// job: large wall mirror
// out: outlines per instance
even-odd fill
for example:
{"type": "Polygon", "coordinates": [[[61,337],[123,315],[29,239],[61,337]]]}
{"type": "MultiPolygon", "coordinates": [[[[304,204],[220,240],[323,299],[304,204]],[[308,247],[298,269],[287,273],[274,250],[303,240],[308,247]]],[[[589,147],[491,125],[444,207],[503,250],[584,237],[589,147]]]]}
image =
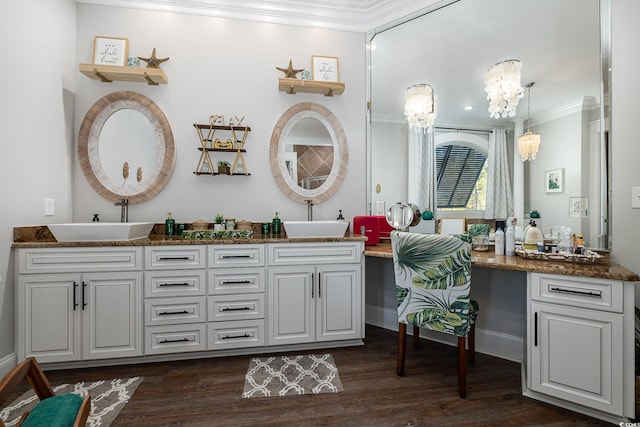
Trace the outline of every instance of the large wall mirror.
{"type": "Polygon", "coordinates": [[[377,199],[390,203],[406,199],[408,182],[407,165],[410,155],[406,148],[409,130],[403,114],[405,90],[413,84],[424,83],[432,85],[437,98],[437,116],[434,135],[455,132],[469,132],[479,136],[494,128],[507,129],[511,175],[522,223],[531,209],[540,212],[543,231],[548,235],[550,227],[565,225],[584,235],[591,247],[608,248],[609,213],[607,171],[611,140],[605,131],[610,118],[608,97],[610,18],[610,0],[448,0],[409,20],[372,31],[368,36],[369,83],[371,111],[368,134],[368,201],[374,213],[377,199]],[[535,82],[530,97],[531,131],[541,134],[541,144],[537,159],[522,163],[514,152],[514,140],[526,130],[528,103],[526,88],[515,118],[494,119],[489,116],[484,80],[489,67],[508,58],[522,61],[522,83],[535,82]],[[545,178],[550,171],[561,171],[564,181],[562,192],[545,192],[545,178]],[[585,201],[584,209],[578,213],[570,211],[571,201],[585,201]]]}
{"type": "Polygon", "coordinates": [[[127,198],[129,204],[141,203],[157,195],[167,183],[172,173],[175,163],[175,144],[169,121],[159,107],[152,100],[137,92],[121,91],[109,94],[98,100],[88,111],[81,125],[78,138],[78,155],[81,168],[87,180],[93,189],[104,198],[114,203],[127,198]]]}
{"type": "Polygon", "coordinates": [[[338,119],[331,111],[319,104],[311,102],[305,102],[294,105],[284,112],[274,127],[270,143],[270,164],[274,178],[280,189],[291,199],[299,203],[311,201],[315,204],[325,201],[335,194],[342,184],[348,167],[348,145],[345,133],[338,119]]]}

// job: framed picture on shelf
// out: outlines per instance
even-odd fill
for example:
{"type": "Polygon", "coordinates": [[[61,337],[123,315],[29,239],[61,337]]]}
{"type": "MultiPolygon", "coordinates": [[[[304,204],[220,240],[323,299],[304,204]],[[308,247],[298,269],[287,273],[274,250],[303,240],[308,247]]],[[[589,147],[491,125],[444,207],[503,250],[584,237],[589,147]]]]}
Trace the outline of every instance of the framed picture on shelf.
{"type": "Polygon", "coordinates": [[[558,193],[563,192],[563,169],[557,169],[553,170],[546,171],[545,176],[545,193],[558,193]]]}
{"type": "Polygon", "coordinates": [[[128,38],[123,38],[113,37],[95,36],[94,43],[92,63],[95,64],[119,66],[127,66],[128,44],[128,38]]]}
{"type": "Polygon", "coordinates": [[[330,56],[320,56],[312,55],[312,80],[316,80],[330,82],[339,82],[338,58],[330,56]]]}

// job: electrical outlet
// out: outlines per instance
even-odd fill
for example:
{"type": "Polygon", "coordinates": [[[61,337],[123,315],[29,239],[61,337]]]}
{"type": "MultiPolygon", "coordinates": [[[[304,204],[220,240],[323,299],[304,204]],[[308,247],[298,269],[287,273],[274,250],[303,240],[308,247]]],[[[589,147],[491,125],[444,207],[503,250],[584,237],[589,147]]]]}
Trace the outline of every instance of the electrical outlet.
{"type": "Polygon", "coordinates": [[[640,187],[632,187],[632,208],[640,208],[640,187]]]}
{"type": "Polygon", "coordinates": [[[47,216],[54,216],[54,199],[50,198],[45,198],[45,211],[44,215],[47,216]]]}

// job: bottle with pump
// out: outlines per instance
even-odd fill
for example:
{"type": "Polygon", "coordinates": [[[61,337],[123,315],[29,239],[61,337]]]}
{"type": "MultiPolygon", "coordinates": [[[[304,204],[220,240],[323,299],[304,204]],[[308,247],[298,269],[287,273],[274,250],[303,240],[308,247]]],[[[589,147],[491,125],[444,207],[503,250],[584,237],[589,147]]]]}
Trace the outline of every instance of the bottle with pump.
{"type": "Polygon", "coordinates": [[[172,216],[171,212],[169,212],[165,221],[165,234],[168,235],[173,235],[175,232],[175,221],[172,216]]]}
{"type": "Polygon", "coordinates": [[[509,225],[506,232],[505,233],[505,254],[508,256],[514,256],[515,254],[515,231],[513,226],[509,225]]]}
{"type": "Polygon", "coordinates": [[[277,213],[276,211],[275,216],[272,221],[272,231],[275,236],[279,235],[280,233],[281,220],[280,219],[278,216],[278,211],[277,213]]]}
{"type": "Polygon", "coordinates": [[[494,242],[495,251],[495,255],[504,255],[505,253],[505,234],[502,228],[498,228],[495,233],[494,242]]]}

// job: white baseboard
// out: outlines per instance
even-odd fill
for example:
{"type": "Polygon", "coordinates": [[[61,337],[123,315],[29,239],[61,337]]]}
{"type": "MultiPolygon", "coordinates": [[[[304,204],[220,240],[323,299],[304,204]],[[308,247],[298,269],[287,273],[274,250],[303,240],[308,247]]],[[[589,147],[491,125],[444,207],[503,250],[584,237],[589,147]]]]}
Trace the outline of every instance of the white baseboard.
{"type": "Polygon", "coordinates": [[[0,378],[4,378],[8,374],[10,370],[17,366],[17,357],[15,353],[12,353],[0,359],[0,378]]]}
{"type": "MultiPolygon", "coordinates": [[[[493,356],[520,363],[524,360],[524,341],[522,337],[513,336],[493,331],[476,328],[476,352],[493,356]]],[[[398,319],[396,310],[387,309],[378,306],[366,305],[365,310],[365,315],[366,323],[389,330],[397,331],[398,319]]],[[[424,330],[420,330],[421,337],[438,342],[448,344],[453,346],[458,345],[455,337],[445,334],[424,330]]]]}

